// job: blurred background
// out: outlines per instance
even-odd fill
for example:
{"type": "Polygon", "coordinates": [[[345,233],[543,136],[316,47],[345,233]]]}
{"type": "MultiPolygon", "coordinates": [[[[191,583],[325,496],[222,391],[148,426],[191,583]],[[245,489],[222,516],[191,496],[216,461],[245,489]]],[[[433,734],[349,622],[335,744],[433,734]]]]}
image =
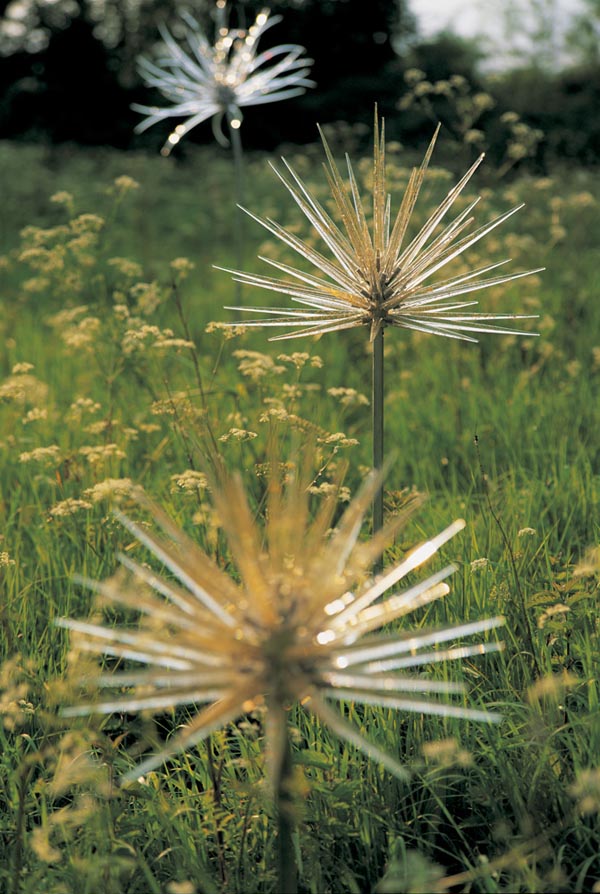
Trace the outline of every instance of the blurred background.
{"type": "MultiPolygon", "coordinates": [[[[313,74],[319,87],[266,113],[261,106],[245,110],[244,137],[246,147],[269,150],[283,143],[306,143],[315,141],[315,123],[348,122],[357,135],[371,127],[375,101],[386,118],[388,137],[416,146],[431,136],[433,122],[439,119],[457,142],[479,148],[498,147],[498,164],[508,155],[511,168],[527,164],[542,171],[556,157],[595,165],[600,157],[600,0],[271,0],[270,7],[285,18],[262,39],[261,49],[282,42],[300,43],[314,60],[313,74]]],[[[143,85],[135,65],[140,53],[152,57],[159,40],[157,24],[164,21],[175,35],[182,33],[177,2],[169,0],[0,0],[0,138],[47,143],[69,142],[158,151],[170,129],[170,121],[137,136],[132,132],[141,117],[129,109],[132,102],[163,104],[161,98],[143,85]]],[[[250,24],[264,0],[239,0],[231,5],[231,25],[250,24]]],[[[197,0],[181,6],[201,21],[212,41],[214,2],[197,0]]],[[[194,129],[188,138],[193,144],[213,140],[209,122],[194,129]]]]}

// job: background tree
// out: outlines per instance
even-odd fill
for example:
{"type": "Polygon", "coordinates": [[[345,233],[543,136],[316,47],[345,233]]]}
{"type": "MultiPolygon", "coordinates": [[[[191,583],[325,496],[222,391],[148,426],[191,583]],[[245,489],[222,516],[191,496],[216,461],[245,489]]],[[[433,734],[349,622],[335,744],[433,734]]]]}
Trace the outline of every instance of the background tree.
{"type": "Polygon", "coordinates": [[[568,46],[575,57],[583,63],[600,65],[600,0],[581,0],[582,11],[573,16],[571,25],[566,36],[568,46]]]}

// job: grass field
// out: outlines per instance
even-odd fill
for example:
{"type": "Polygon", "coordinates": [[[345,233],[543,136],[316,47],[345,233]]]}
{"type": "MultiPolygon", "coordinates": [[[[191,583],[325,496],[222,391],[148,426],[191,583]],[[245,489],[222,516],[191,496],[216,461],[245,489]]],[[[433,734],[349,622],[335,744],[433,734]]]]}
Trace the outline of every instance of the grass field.
{"type": "MultiPolygon", "coordinates": [[[[73,583],[74,573],[101,580],[115,571],[117,550],[132,550],[132,539],[110,513],[134,481],[156,499],[228,570],[231,565],[201,476],[203,432],[208,421],[229,468],[241,470],[260,517],[263,483],[259,473],[274,435],[284,446],[317,439],[315,505],[343,462],[348,462],[345,484],[353,494],[370,464],[370,358],[362,330],[270,345],[263,331],[232,332],[217,325],[236,318],[223,305],[239,303],[234,282],[211,265],[235,266],[235,202],[231,159],[211,149],[188,148],[184,160],[3,143],[0,148],[3,212],[0,224],[0,614],[0,800],[0,889],[10,894],[185,894],[276,891],[273,817],[263,777],[260,718],[249,716],[125,790],[113,784],[139,750],[167,736],[189,716],[183,709],[151,719],[118,714],[69,722],[58,711],[74,695],[64,684],[70,641],[53,619],[99,612],[89,592],[73,583]]],[[[428,495],[425,505],[388,551],[386,562],[461,516],[468,525],[431,565],[458,564],[447,599],[422,610],[412,623],[428,627],[505,614],[505,652],[446,666],[440,673],[468,684],[469,704],[503,712],[499,726],[347,705],[347,711],[368,738],[406,763],[413,778],[401,783],[294,708],[292,714],[298,819],[296,842],[301,892],[585,892],[600,891],[600,752],[598,623],[600,455],[599,173],[562,168],[543,178],[524,175],[498,183],[489,169],[476,176],[483,220],[523,200],[526,207],[467,256],[469,268],[511,257],[513,270],[546,267],[545,273],[480,294],[485,309],[537,313],[537,338],[482,336],[478,346],[393,329],[386,334],[386,446],[396,456],[386,484],[386,509],[392,514],[413,489],[428,495]]],[[[247,159],[244,204],[295,229],[303,223],[261,154],[247,159]]],[[[249,219],[244,220],[244,268],[265,272],[256,254],[292,259],[249,219]]],[[[325,200],[320,146],[286,151],[286,157],[325,200]]],[[[416,215],[418,223],[461,172],[433,168],[416,215]]],[[[393,209],[397,208],[413,157],[398,148],[390,157],[393,209]]],[[[281,303],[245,286],[240,300],[248,305],[281,303]]]]}

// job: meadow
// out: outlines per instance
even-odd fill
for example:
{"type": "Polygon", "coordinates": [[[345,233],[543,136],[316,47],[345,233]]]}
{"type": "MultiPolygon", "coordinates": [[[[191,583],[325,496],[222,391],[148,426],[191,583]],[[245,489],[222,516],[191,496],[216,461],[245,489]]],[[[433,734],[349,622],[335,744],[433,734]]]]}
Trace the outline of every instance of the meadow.
{"type": "MultiPolygon", "coordinates": [[[[199,894],[276,891],[273,815],[264,781],[261,717],[250,715],[124,789],[114,783],[149,743],[163,740],[190,715],[181,708],[152,719],[118,714],[72,721],[58,712],[74,696],[64,682],[70,647],[68,634],[53,623],[60,616],[86,617],[103,611],[73,575],[102,579],[114,572],[118,550],[145,556],[111,514],[116,504],[129,506],[131,484],[139,484],[228,570],[230,563],[204,478],[207,425],[228,467],[240,470],[260,520],[270,442],[278,440],[284,462],[298,444],[316,443],[313,491],[315,508],[347,462],[341,501],[355,493],[371,462],[369,343],[362,329],[271,344],[265,331],[222,328],[237,317],[223,306],[240,303],[235,282],[212,266],[235,267],[236,210],[231,159],[225,151],[188,145],[178,159],[112,151],[4,143],[0,145],[1,218],[0,223],[0,715],[0,889],[8,894],[199,894]]],[[[504,652],[454,664],[439,672],[467,684],[470,705],[503,713],[498,726],[349,705],[344,709],[366,736],[407,764],[412,779],[400,782],[295,708],[292,713],[297,821],[294,842],[302,892],[591,892],[600,890],[600,743],[597,597],[600,571],[600,303],[598,299],[600,173],[562,166],[543,176],[524,172],[500,179],[484,165],[474,179],[484,220],[524,200],[525,208],[468,253],[469,268],[510,257],[512,270],[546,267],[545,272],[480,294],[482,309],[539,314],[530,327],[539,337],[483,335],[476,346],[397,329],[385,333],[386,451],[395,455],[384,493],[387,514],[397,512],[415,490],[428,498],[386,554],[386,564],[460,516],[468,525],[430,566],[456,563],[449,596],[410,619],[420,627],[505,615],[504,652]]],[[[303,223],[261,154],[246,157],[245,206],[294,230],[303,223]]],[[[414,217],[417,226],[463,170],[444,150],[443,138],[414,217]]],[[[284,154],[324,202],[328,200],[320,145],[284,148],[284,154]]],[[[243,221],[245,270],[265,271],[256,255],[290,259],[249,217],[243,221]]],[[[416,154],[392,144],[388,162],[393,208],[397,208],[416,154]]],[[[336,157],[359,152],[347,131],[330,134],[336,157]]],[[[282,303],[245,285],[240,300],[248,305],[282,303]]],[[[369,151],[357,168],[369,183],[369,151]]]]}

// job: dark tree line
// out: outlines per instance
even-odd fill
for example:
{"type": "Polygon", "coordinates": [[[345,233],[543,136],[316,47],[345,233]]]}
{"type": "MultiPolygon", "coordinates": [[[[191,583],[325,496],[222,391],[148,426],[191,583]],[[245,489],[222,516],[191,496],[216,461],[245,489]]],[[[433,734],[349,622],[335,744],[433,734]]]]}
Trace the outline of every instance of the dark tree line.
{"type": "MultiPolygon", "coordinates": [[[[137,118],[129,109],[131,101],[160,104],[162,100],[144,87],[135,71],[135,59],[140,53],[151,54],[158,38],[157,23],[163,21],[176,30],[175,4],[161,0],[139,0],[127,3],[110,0],[84,0],[77,4],[63,0],[48,6],[31,1],[27,30],[18,41],[0,22],[0,104],[0,137],[47,137],[54,141],[70,140],[91,144],[104,143],[119,146],[160,143],[162,134],[134,138],[132,131],[137,118]]],[[[248,108],[243,136],[249,145],[269,148],[284,140],[307,142],[315,138],[315,122],[342,120],[371,122],[375,102],[391,112],[401,86],[402,67],[393,45],[414,31],[414,22],[402,0],[277,0],[269,4],[274,13],[281,12],[285,19],[268,32],[260,49],[287,41],[303,45],[314,60],[312,75],[319,87],[291,103],[280,103],[275,114],[248,108]]],[[[231,25],[249,25],[265,4],[260,0],[232,3],[231,25]]],[[[200,0],[191,9],[212,37],[211,0],[200,0]]],[[[211,139],[209,126],[195,130],[193,140],[211,139]]]]}
{"type": "MultiPolygon", "coordinates": [[[[371,125],[375,102],[385,116],[388,135],[405,143],[422,143],[431,135],[432,119],[415,108],[401,112],[398,107],[406,90],[404,74],[408,68],[421,68],[431,83],[461,74],[473,89],[492,93],[496,105],[477,124],[486,128],[488,140],[502,154],[502,113],[515,109],[526,123],[545,132],[533,160],[540,168],[557,155],[596,164],[600,156],[600,126],[597,111],[600,100],[600,60],[589,53],[578,67],[554,73],[536,64],[535,59],[491,82],[480,76],[478,48],[449,34],[419,42],[409,0],[229,0],[231,26],[246,27],[265,5],[284,19],[264,36],[260,49],[287,42],[301,44],[315,61],[311,73],[318,87],[291,101],[246,109],[243,136],[246,147],[271,149],[283,142],[314,142],[317,125],[341,121],[371,125]]],[[[181,26],[176,0],[53,0],[18,0],[18,19],[10,16],[16,4],[0,0],[0,138],[48,140],[158,149],[168,134],[168,122],[137,136],[132,132],[140,117],[129,109],[132,102],[162,105],[162,98],[144,86],[135,67],[139,54],[151,56],[159,40],[157,24],[164,21],[175,34],[181,26]]],[[[215,0],[181,0],[181,4],[200,20],[209,39],[213,37],[215,0]]],[[[434,112],[446,124],[453,114],[443,96],[432,98],[434,112]]],[[[208,122],[192,131],[186,141],[209,142],[213,137],[208,122]]]]}

